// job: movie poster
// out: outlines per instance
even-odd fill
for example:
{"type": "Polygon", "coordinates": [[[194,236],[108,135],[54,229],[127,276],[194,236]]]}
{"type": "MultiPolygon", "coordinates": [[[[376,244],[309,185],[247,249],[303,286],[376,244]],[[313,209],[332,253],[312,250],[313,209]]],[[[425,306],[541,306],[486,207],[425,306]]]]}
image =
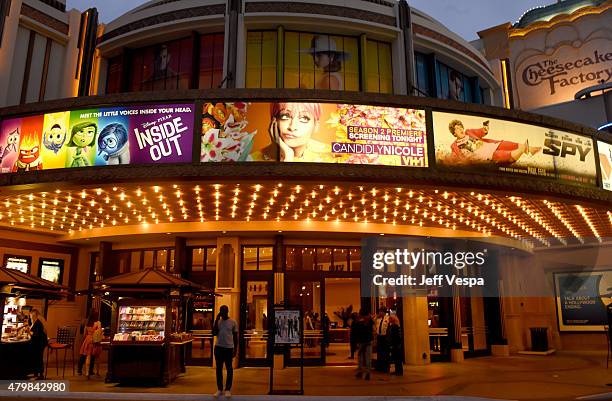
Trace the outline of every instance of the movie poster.
{"type": "Polygon", "coordinates": [[[415,167],[428,167],[425,112],[421,110],[377,106],[302,102],[270,103],[237,103],[205,103],[203,112],[201,162],[230,161],[274,161],[364,164],[415,167]]]}
{"type": "Polygon", "coordinates": [[[598,148],[600,167],[602,179],[602,185],[604,190],[612,191],[612,144],[606,143],[598,140],[598,148]]]}
{"type": "Polygon", "coordinates": [[[612,301],[612,270],[598,270],[589,272],[559,273],[554,274],[558,317],[560,331],[603,331],[608,322],[606,308],[612,301]]]}
{"type": "Polygon", "coordinates": [[[591,138],[570,133],[533,125],[489,118],[489,117],[466,115],[453,113],[433,112],[433,119],[436,162],[438,166],[443,167],[483,172],[519,174],[551,178],[566,182],[588,186],[597,186],[594,142],[591,138]]]}
{"type": "Polygon", "coordinates": [[[176,104],[178,105],[165,105],[122,107],[66,111],[3,121],[0,127],[0,173],[12,172],[126,164],[175,163],[192,162],[194,105],[176,104]]]}
{"type": "Polygon", "coordinates": [[[275,323],[274,340],[275,344],[301,344],[301,327],[300,310],[275,310],[275,323]]]}
{"type": "Polygon", "coordinates": [[[0,127],[0,173],[7,173],[12,172],[14,166],[17,159],[20,140],[22,119],[15,119],[5,120],[0,127]]]}

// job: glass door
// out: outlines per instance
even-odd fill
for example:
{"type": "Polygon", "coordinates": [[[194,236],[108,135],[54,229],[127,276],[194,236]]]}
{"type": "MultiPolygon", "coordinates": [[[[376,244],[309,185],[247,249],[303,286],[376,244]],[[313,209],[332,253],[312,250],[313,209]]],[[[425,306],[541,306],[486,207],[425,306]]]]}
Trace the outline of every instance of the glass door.
{"type": "Polygon", "coordinates": [[[213,342],[212,327],[214,319],[214,295],[207,297],[198,297],[192,300],[188,308],[188,318],[187,325],[188,331],[193,335],[193,341],[189,346],[188,353],[189,357],[187,362],[191,365],[208,366],[212,366],[212,356],[213,342]]]}
{"type": "Polygon", "coordinates": [[[270,352],[269,319],[272,308],[272,277],[270,273],[252,272],[243,272],[242,288],[241,295],[241,318],[240,323],[241,327],[240,336],[241,345],[240,350],[240,362],[241,366],[269,366],[271,358],[270,352]]]}
{"type": "MultiPolygon", "coordinates": [[[[303,315],[304,339],[304,365],[308,366],[325,364],[325,349],[329,344],[328,338],[330,321],[324,313],[323,307],[324,303],[324,291],[321,280],[317,279],[296,277],[292,277],[288,278],[286,284],[287,304],[291,307],[301,307],[303,315]]],[[[292,366],[299,366],[301,349],[297,348],[290,349],[288,365],[292,366]]]]}

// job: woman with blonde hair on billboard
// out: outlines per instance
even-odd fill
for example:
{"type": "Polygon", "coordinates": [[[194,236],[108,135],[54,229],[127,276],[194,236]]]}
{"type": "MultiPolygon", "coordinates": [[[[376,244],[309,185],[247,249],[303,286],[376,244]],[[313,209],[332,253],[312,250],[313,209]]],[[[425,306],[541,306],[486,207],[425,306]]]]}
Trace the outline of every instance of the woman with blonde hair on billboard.
{"type": "Polygon", "coordinates": [[[253,155],[254,160],[276,160],[277,145],[280,152],[280,160],[287,162],[321,162],[330,157],[331,153],[331,146],[312,139],[318,131],[321,114],[321,105],[317,103],[273,103],[270,108],[271,120],[269,132],[274,144],[263,149],[260,155],[253,155]]]}
{"type": "Polygon", "coordinates": [[[541,151],[541,147],[534,147],[530,146],[528,141],[522,144],[504,140],[496,140],[484,138],[489,132],[489,121],[483,122],[483,126],[478,129],[465,129],[461,121],[454,119],[449,124],[449,131],[456,139],[451,145],[451,149],[452,153],[450,158],[452,164],[475,164],[479,163],[512,164],[524,155],[534,155],[541,151]]]}

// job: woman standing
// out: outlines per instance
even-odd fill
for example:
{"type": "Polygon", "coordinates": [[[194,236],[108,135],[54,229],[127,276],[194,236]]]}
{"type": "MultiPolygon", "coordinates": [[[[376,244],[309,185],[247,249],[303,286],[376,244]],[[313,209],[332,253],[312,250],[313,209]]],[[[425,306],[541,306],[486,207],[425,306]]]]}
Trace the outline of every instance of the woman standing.
{"type": "Polygon", "coordinates": [[[100,342],[94,343],[94,336],[96,332],[101,330],[101,324],[98,320],[97,322],[94,313],[88,319],[84,332],[84,338],[80,350],[80,355],[77,373],[82,376],[83,368],[87,361],[88,369],[88,377],[94,374],[93,370],[94,370],[95,359],[101,352],[101,347],[100,342]]]}
{"type": "Polygon", "coordinates": [[[35,376],[40,379],[44,379],[44,369],[43,356],[45,347],[48,345],[48,339],[46,331],[46,322],[43,317],[37,309],[33,309],[30,314],[32,322],[30,330],[31,332],[31,342],[33,349],[33,368],[35,376]]]}

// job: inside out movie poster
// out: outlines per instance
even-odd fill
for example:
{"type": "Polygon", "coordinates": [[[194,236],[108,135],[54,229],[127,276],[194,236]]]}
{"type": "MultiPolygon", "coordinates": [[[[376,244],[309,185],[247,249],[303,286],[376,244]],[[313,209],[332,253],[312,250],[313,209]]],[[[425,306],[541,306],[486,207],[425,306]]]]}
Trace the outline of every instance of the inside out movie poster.
{"type": "Polygon", "coordinates": [[[545,177],[576,184],[588,186],[597,186],[594,141],[589,137],[539,126],[489,118],[489,117],[440,112],[433,112],[433,120],[436,162],[438,166],[476,171],[485,171],[545,177]]]}
{"type": "Polygon", "coordinates": [[[232,161],[273,161],[366,164],[412,167],[428,167],[425,110],[362,105],[296,102],[258,103],[235,102],[231,103],[206,103],[203,108],[201,162],[232,161]]]}
{"type": "Polygon", "coordinates": [[[65,168],[128,164],[173,163],[190,162],[192,158],[194,104],[177,104],[175,105],[154,105],[130,107],[102,108],[59,112],[6,120],[0,126],[0,172],[4,173],[65,168]]]}

